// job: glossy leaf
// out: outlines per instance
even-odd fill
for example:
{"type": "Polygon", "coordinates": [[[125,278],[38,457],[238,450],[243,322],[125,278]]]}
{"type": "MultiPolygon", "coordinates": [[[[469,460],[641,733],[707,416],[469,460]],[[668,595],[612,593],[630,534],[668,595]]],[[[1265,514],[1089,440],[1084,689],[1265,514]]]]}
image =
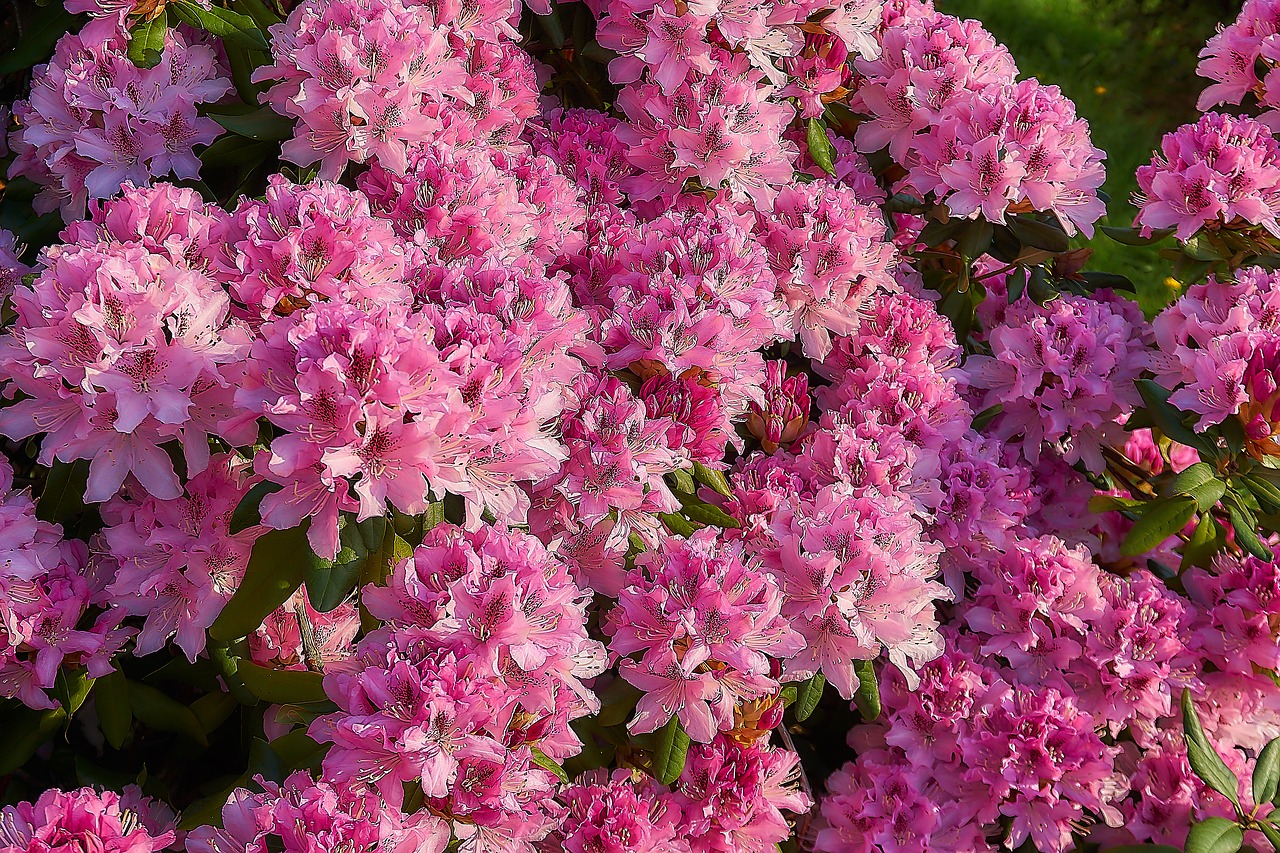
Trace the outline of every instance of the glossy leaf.
{"type": "Polygon", "coordinates": [[[570,779],[564,768],[544,753],[543,751],[536,747],[531,747],[532,763],[539,767],[552,773],[563,783],[568,784],[570,779]]]}
{"type": "Polygon", "coordinates": [[[831,175],[835,175],[834,158],[834,149],[827,134],[825,123],[820,118],[815,116],[809,119],[807,125],[807,145],[810,156],[821,169],[831,175]]]}
{"type": "Polygon", "coordinates": [[[794,708],[796,720],[802,722],[808,719],[816,709],[820,701],[826,686],[826,678],[819,672],[804,681],[797,684],[797,694],[794,708]]]}
{"type": "Polygon", "coordinates": [[[261,503],[267,495],[280,491],[283,487],[278,484],[267,481],[262,481],[251,487],[237,505],[232,514],[228,528],[228,531],[232,536],[262,523],[261,514],[261,503]]]}
{"type": "Polygon", "coordinates": [[[1238,796],[1238,779],[1208,741],[1196,712],[1190,691],[1184,688],[1181,698],[1181,702],[1184,730],[1184,737],[1188,752],[1188,759],[1192,769],[1203,781],[1216,791],[1229,799],[1238,811],[1240,807],[1238,796]]]}
{"type": "Polygon", "coordinates": [[[234,45],[267,52],[270,47],[267,39],[255,20],[250,16],[216,6],[207,9],[189,0],[169,0],[168,6],[181,21],[194,27],[202,29],[219,38],[229,45],[234,45]]]}
{"type": "Polygon", "coordinates": [[[113,748],[120,749],[125,741],[132,723],[133,716],[130,703],[129,684],[123,673],[114,669],[112,672],[99,678],[96,683],[94,692],[95,706],[100,726],[107,741],[113,748]]]}
{"type": "Polygon", "coordinates": [[[724,473],[717,469],[711,468],[699,462],[693,462],[693,476],[699,482],[711,488],[722,496],[729,497],[733,496],[732,488],[724,473]]]}
{"type": "Polygon", "coordinates": [[[1193,825],[1188,834],[1184,849],[1185,853],[1237,853],[1243,845],[1243,832],[1235,822],[1221,817],[1211,817],[1193,825]]]}
{"type": "Polygon", "coordinates": [[[1196,514],[1197,506],[1195,499],[1188,496],[1180,496],[1150,502],[1147,509],[1137,520],[1121,544],[1120,551],[1123,556],[1136,556],[1149,552],[1185,527],[1196,514]]]}
{"type": "Polygon", "coordinates": [[[264,618],[282,604],[301,584],[310,549],[306,535],[306,525],[283,531],[270,530],[256,541],[248,564],[239,586],[209,630],[210,636],[217,640],[232,640],[252,634],[261,624],[264,618]]]}
{"type": "Polygon", "coordinates": [[[163,14],[149,21],[142,21],[133,26],[129,33],[127,56],[134,65],[140,68],[152,68],[159,64],[163,55],[167,31],[167,18],[163,14]]]}
{"type": "Polygon", "coordinates": [[[670,721],[656,732],[656,743],[652,758],[653,775],[661,784],[671,785],[681,776],[686,762],[690,739],[680,722],[677,716],[673,715],[670,721]]]}
{"type": "Polygon", "coordinates": [[[1256,804],[1275,802],[1280,789],[1280,737],[1268,742],[1258,754],[1252,777],[1252,789],[1253,799],[1256,804]]]}
{"type": "Polygon", "coordinates": [[[130,703],[133,717],[152,729],[186,736],[203,746],[208,746],[206,734],[199,720],[189,708],[161,691],[142,682],[130,681],[129,686],[130,703]]]}
{"type": "Polygon", "coordinates": [[[855,673],[859,680],[859,685],[855,693],[854,700],[860,714],[866,722],[879,718],[882,708],[878,680],[873,661],[854,661],[854,667],[855,673]]]}
{"type": "Polygon", "coordinates": [[[275,670],[242,659],[236,669],[248,689],[261,700],[273,704],[289,704],[322,701],[327,698],[323,686],[323,676],[318,672],[295,670],[275,670]]]}

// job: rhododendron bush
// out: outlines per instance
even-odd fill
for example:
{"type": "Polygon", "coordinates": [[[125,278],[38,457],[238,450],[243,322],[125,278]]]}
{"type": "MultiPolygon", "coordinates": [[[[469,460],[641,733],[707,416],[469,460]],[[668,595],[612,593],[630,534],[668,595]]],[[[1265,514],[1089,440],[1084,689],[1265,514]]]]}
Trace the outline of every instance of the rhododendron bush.
{"type": "Polygon", "coordinates": [[[1203,48],[1201,119],[1171,131],[1138,174],[1132,227],[1103,227],[1105,156],[1058,87],[1019,75],[1014,57],[984,29],[918,0],[65,0],[34,12],[41,26],[3,62],[27,93],[4,112],[0,298],[0,853],[520,853],[906,853],[1280,850],[1280,286],[1280,0],[1250,0],[1203,48]],[[1153,318],[1132,299],[1133,281],[1091,266],[1089,239],[1161,245],[1181,289],[1153,318]]]}

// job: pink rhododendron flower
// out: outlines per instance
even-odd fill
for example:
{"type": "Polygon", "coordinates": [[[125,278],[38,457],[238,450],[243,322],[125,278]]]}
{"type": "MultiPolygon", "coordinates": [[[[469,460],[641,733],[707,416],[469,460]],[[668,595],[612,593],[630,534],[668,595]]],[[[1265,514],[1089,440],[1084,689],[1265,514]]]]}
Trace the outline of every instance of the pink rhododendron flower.
{"type": "Polygon", "coordinates": [[[194,42],[175,29],[168,30],[160,63],[149,69],[136,67],[126,56],[127,40],[121,16],[96,18],[81,31],[61,38],[49,63],[38,67],[30,98],[13,105],[20,126],[10,138],[16,156],[10,176],[25,176],[42,188],[34,204],[41,214],[60,208],[66,221],[82,217],[88,200],[115,196],[127,180],[142,186],[155,177],[199,178],[200,163],[192,148],[210,143],[222,132],[215,120],[198,114],[197,105],[217,102],[233,88],[214,48],[194,42]]]}

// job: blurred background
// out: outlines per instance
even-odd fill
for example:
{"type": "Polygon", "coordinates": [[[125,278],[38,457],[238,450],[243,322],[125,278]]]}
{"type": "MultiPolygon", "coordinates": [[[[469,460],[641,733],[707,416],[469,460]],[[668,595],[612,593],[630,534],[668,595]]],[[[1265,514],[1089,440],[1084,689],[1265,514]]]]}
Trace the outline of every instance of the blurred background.
{"type": "MultiPolygon", "coordinates": [[[[1106,224],[1129,225],[1134,211],[1128,199],[1135,189],[1134,170],[1148,161],[1164,133],[1196,118],[1195,101],[1207,81],[1194,75],[1198,51],[1221,23],[1230,23],[1240,11],[1241,0],[936,0],[937,9],[962,17],[979,19],[994,36],[1010,48],[1023,77],[1032,76],[1061,88],[1092,126],[1094,144],[1108,152],[1106,192],[1112,197],[1106,224]]],[[[1177,292],[1169,278],[1171,264],[1158,256],[1158,249],[1119,246],[1100,234],[1090,245],[1096,250],[1090,266],[1128,275],[1138,287],[1140,300],[1150,314],[1177,292]]]]}

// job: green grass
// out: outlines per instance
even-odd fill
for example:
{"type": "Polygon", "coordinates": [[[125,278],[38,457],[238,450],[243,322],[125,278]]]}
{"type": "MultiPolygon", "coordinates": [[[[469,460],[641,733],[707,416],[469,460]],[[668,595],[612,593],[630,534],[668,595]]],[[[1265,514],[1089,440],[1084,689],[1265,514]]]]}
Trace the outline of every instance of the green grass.
{"type": "MultiPolygon", "coordinates": [[[[1147,3],[1148,8],[1126,21],[1108,0],[936,0],[940,10],[963,17],[980,19],[993,35],[1010,48],[1024,77],[1034,76],[1044,83],[1058,85],[1090,123],[1095,145],[1108,153],[1106,192],[1112,197],[1105,224],[1129,225],[1134,211],[1129,198],[1135,189],[1134,170],[1148,161],[1164,133],[1196,117],[1194,102],[1205,81],[1194,76],[1197,50],[1214,31],[1215,15],[1199,10],[1160,13],[1160,3],[1147,3]]],[[[1119,245],[1100,234],[1089,244],[1095,251],[1090,266],[1128,275],[1137,285],[1140,301],[1149,313],[1160,308],[1176,292],[1167,285],[1171,265],[1152,248],[1139,249],[1119,245]]]]}

